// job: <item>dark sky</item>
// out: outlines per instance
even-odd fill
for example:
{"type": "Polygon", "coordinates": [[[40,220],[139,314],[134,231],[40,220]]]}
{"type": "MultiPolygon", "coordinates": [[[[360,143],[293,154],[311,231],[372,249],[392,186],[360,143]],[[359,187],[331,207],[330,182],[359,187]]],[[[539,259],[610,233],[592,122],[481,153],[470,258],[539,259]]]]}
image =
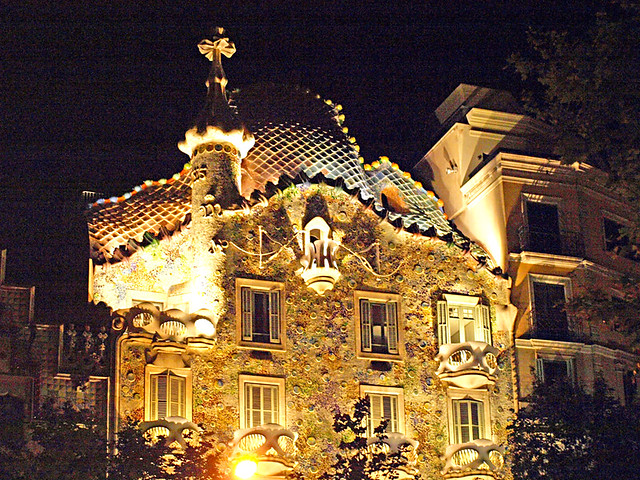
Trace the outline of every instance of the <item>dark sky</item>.
{"type": "Polygon", "coordinates": [[[507,89],[518,93],[517,77],[505,67],[508,54],[525,48],[526,29],[579,24],[588,14],[588,1],[490,1],[336,2],[274,1],[214,2],[76,2],[62,0],[58,2],[2,2],[0,14],[0,246],[9,250],[8,280],[38,286],[38,314],[47,316],[56,304],[84,301],[87,254],[86,232],[77,197],[82,189],[104,192],[107,196],[124,193],[143,181],[172,176],[189,159],[175,147],[203,104],[209,63],[195,47],[217,25],[225,26],[238,51],[223,63],[231,90],[262,81],[301,85],[344,106],[345,121],[368,163],[384,154],[407,169],[422,157],[438,127],[432,112],[460,82],[507,89]]]}

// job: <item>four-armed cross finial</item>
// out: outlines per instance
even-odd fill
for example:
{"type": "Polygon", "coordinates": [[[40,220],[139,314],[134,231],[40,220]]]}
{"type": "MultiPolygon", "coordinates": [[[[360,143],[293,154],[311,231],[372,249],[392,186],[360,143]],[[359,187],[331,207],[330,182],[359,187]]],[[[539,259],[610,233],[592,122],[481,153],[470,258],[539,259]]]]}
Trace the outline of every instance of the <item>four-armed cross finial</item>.
{"type": "Polygon", "coordinates": [[[221,85],[222,93],[224,94],[227,81],[221,62],[221,55],[223,54],[229,59],[236,51],[235,46],[226,35],[224,28],[216,26],[216,30],[212,40],[206,39],[202,40],[198,45],[199,51],[211,61],[212,65],[207,85],[210,89],[212,81],[221,85]]]}

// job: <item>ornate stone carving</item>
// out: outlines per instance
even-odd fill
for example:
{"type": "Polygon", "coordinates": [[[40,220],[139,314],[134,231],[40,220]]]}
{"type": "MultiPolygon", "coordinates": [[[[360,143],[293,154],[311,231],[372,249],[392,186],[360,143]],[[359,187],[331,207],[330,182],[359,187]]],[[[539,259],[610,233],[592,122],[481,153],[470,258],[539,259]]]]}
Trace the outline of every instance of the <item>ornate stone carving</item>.
{"type": "Polygon", "coordinates": [[[495,374],[498,368],[497,361],[499,350],[489,344],[482,342],[470,341],[472,342],[445,344],[440,346],[439,352],[436,358],[440,363],[437,373],[443,382],[462,388],[481,388],[495,383],[495,374]]]}
{"type": "Polygon", "coordinates": [[[231,455],[232,459],[251,454],[258,462],[256,476],[282,476],[293,467],[296,451],[295,442],[297,438],[296,434],[277,424],[267,424],[257,427],[243,429],[236,431],[232,443],[233,449],[231,455]]]}
{"type": "Polygon", "coordinates": [[[189,314],[177,309],[172,309],[160,312],[152,303],[143,302],[129,309],[125,309],[115,312],[112,324],[113,330],[121,330],[126,329],[128,333],[148,335],[162,341],[171,341],[183,343],[195,343],[200,342],[205,345],[211,344],[215,335],[217,320],[213,319],[212,313],[205,309],[189,314]]]}
{"type": "Polygon", "coordinates": [[[445,462],[445,466],[441,473],[446,477],[452,477],[465,479],[494,479],[495,473],[502,469],[504,462],[503,456],[504,452],[504,448],[487,439],[479,439],[467,443],[451,445],[447,446],[443,459],[445,462]]]}
{"type": "Polygon", "coordinates": [[[176,441],[183,449],[187,446],[183,433],[186,429],[200,433],[201,429],[195,424],[182,417],[167,417],[167,418],[144,422],[140,423],[140,429],[146,434],[154,438],[164,437],[166,445],[170,445],[176,441]]]}

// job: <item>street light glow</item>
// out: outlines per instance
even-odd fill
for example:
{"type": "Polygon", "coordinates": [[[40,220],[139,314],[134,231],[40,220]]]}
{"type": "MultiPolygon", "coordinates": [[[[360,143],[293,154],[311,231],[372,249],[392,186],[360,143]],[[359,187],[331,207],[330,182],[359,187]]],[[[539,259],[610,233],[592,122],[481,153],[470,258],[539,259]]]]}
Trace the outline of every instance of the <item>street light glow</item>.
{"type": "Polygon", "coordinates": [[[248,479],[256,473],[257,469],[257,463],[254,459],[246,458],[239,461],[236,465],[234,471],[235,476],[242,479],[248,479]]]}

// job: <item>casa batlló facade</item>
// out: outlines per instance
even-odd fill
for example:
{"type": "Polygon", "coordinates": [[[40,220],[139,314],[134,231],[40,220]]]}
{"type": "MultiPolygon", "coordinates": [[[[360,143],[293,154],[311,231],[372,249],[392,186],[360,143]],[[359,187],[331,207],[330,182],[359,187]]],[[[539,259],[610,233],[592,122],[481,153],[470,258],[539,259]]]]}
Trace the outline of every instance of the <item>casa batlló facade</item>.
{"type": "Polygon", "coordinates": [[[386,159],[364,165],[354,139],[348,137],[340,107],[298,88],[263,85],[244,90],[227,101],[221,57],[233,55],[234,47],[220,28],[217,36],[198,45],[212,63],[205,109],[179,147],[190,157],[184,169],[166,180],[148,181],[121,197],[96,201],[88,210],[91,251],[90,297],[113,309],[114,371],[109,398],[109,421],[114,432],[129,418],[141,421],[144,429],[165,434],[181,443],[183,430],[201,427],[222,442],[230,442],[235,460],[250,452],[258,456],[257,477],[278,479],[294,468],[306,478],[316,478],[333,464],[340,438],[332,429],[333,414],[350,412],[356,399],[367,397],[370,404],[369,431],[386,419],[388,448],[407,447],[409,464],[400,474],[407,478],[419,472],[423,478],[493,478],[507,474],[503,457],[507,425],[514,409],[511,326],[515,314],[510,302],[510,284],[487,253],[454,228],[434,194],[386,159]]]}

